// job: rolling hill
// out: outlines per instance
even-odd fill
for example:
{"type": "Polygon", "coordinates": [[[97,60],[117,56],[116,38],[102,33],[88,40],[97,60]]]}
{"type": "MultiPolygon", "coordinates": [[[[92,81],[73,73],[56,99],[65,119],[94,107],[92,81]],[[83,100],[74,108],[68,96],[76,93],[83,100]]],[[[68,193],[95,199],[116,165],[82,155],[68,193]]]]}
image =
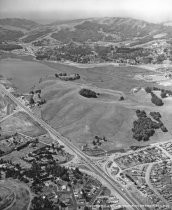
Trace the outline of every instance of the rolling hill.
{"type": "Polygon", "coordinates": [[[146,22],[146,21],[129,18],[123,18],[116,17],[112,18],[95,18],[83,19],[64,21],[57,21],[50,24],[45,25],[41,25],[35,22],[30,20],[14,18],[15,19],[8,18],[4,19],[0,19],[0,24],[1,30],[8,30],[3,32],[5,35],[3,38],[7,37],[6,40],[12,40],[11,35],[9,39],[7,32],[12,33],[11,31],[23,33],[16,36],[14,35],[14,39],[24,36],[22,41],[27,43],[32,42],[43,37],[47,37],[52,38],[63,43],[67,43],[71,41],[80,43],[87,42],[103,42],[108,43],[122,42],[129,41],[135,44],[144,43],[156,39],[157,35],[162,33],[162,30],[165,35],[163,38],[167,38],[167,39],[172,37],[172,26],[168,26],[164,24],[157,24],[146,22]]]}
{"type": "MultiPolygon", "coordinates": [[[[151,103],[150,95],[146,94],[144,90],[142,90],[135,94],[131,93],[130,89],[139,85],[144,86],[148,85],[145,83],[141,83],[136,80],[134,80],[132,74],[139,71],[143,71],[142,69],[134,68],[119,68],[111,66],[110,67],[86,69],[72,68],[71,71],[63,70],[72,73],[80,73],[82,79],[76,82],[62,81],[51,76],[47,78],[40,83],[36,87],[42,89],[42,97],[46,99],[46,104],[41,108],[42,118],[49,123],[63,135],[69,138],[75,144],[80,147],[86,144],[93,146],[93,141],[95,136],[105,136],[108,141],[103,143],[101,149],[109,151],[128,148],[131,146],[142,146],[150,143],[168,140],[171,136],[170,132],[164,134],[161,130],[156,131],[154,135],[149,142],[139,142],[132,137],[132,133],[133,121],[137,119],[135,110],[139,109],[147,111],[148,116],[150,111],[159,111],[162,115],[162,120],[169,131],[172,129],[172,125],[169,120],[172,116],[172,113],[169,108],[171,99],[166,99],[164,107],[157,107],[151,103]],[[81,88],[87,88],[93,90],[101,94],[98,98],[86,98],[80,95],[79,92],[81,88]],[[125,100],[120,102],[118,94],[124,95],[125,100]],[[104,82],[98,82],[103,78],[104,82]],[[125,74],[126,78],[122,75],[125,74]]],[[[58,68],[56,72],[62,72],[62,68],[58,68]]]]}
{"type": "Polygon", "coordinates": [[[0,26],[4,26],[5,27],[9,26],[18,28],[19,29],[23,29],[30,30],[35,28],[41,25],[31,20],[16,18],[6,18],[4,19],[0,19],[0,26]]]}
{"type": "Polygon", "coordinates": [[[25,34],[21,31],[15,30],[11,30],[1,27],[0,28],[0,43],[6,41],[16,41],[21,37],[25,34]]]}
{"type": "MultiPolygon", "coordinates": [[[[80,42],[89,41],[93,42],[98,41],[115,42],[131,40],[140,40],[146,42],[152,40],[154,36],[159,34],[163,32],[168,34],[166,37],[171,37],[172,33],[172,27],[168,27],[162,24],[156,24],[130,18],[120,18],[117,17],[113,18],[95,18],[83,20],[77,20],[74,22],[69,21],[69,23],[65,22],[65,26],[56,32],[51,36],[59,41],[66,42],[73,41],[80,42]]],[[[51,26],[53,27],[59,25],[59,23],[52,23],[51,26]]]]}
{"type": "Polygon", "coordinates": [[[13,18],[7,18],[3,19],[0,19],[0,42],[9,41],[18,41],[18,39],[25,35],[28,31],[32,30],[40,26],[39,24],[33,21],[25,19],[13,18]]]}
{"type": "MultiPolygon", "coordinates": [[[[117,149],[124,149],[134,145],[146,145],[150,143],[168,140],[171,136],[172,125],[169,119],[172,117],[171,104],[171,98],[164,99],[164,106],[158,107],[151,103],[150,96],[143,91],[139,91],[136,95],[131,93],[131,89],[135,87],[146,87],[148,84],[144,81],[134,79],[135,74],[149,74],[148,70],[143,69],[132,66],[124,67],[116,67],[112,65],[107,65],[89,68],[81,68],[57,63],[42,61],[41,63],[14,61],[10,64],[8,60],[3,67],[6,74],[13,72],[16,83],[19,84],[22,91],[27,91],[34,86],[36,82],[40,81],[35,87],[42,90],[42,97],[46,99],[46,103],[41,108],[42,118],[49,123],[62,134],[70,139],[75,144],[80,147],[85,144],[92,145],[95,136],[105,136],[108,141],[102,143],[102,149],[107,151],[117,149]],[[162,116],[162,121],[170,132],[164,134],[161,130],[156,131],[154,136],[147,142],[139,142],[132,138],[132,130],[133,122],[136,118],[136,109],[144,110],[149,114],[150,111],[159,111],[162,116]],[[73,82],[65,81],[55,78],[54,74],[61,72],[71,74],[79,74],[81,78],[73,82]],[[95,99],[82,97],[79,93],[80,89],[84,87],[96,90],[101,96],[95,99]],[[124,95],[124,101],[119,101],[119,94],[124,95]],[[41,83],[40,76],[43,77],[41,83]],[[51,74],[50,78],[47,74],[51,74]],[[41,66],[45,64],[48,66],[41,66]]],[[[129,18],[91,18],[88,19],[58,22],[42,26],[24,20],[23,24],[16,20],[14,22],[6,21],[0,25],[4,31],[3,39],[8,40],[17,40],[19,37],[21,41],[29,43],[42,38],[52,38],[63,43],[74,41],[80,43],[86,42],[95,43],[101,41],[102,43],[131,42],[139,44],[159,38],[158,34],[165,34],[162,38],[169,39],[172,35],[172,27],[161,24],[155,24],[129,18]],[[13,36],[8,33],[7,25],[10,27],[18,27],[23,30],[11,29],[11,33],[20,33],[13,36]],[[26,26],[23,26],[25,21],[26,26]]]]}
{"type": "MultiPolygon", "coordinates": [[[[140,146],[146,145],[150,143],[166,140],[167,141],[171,136],[170,132],[165,134],[162,131],[158,130],[149,142],[139,142],[132,138],[132,133],[133,121],[136,120],[136,109],[144,109],[148,115],[150,111],[159,111],[162,115],[162,120],[169,130],[172,128],[172,126],[167,117],[172,117],[172,112],[166,109],[168,105],[162,108],[158,108],[153,106],[150,101],[149,96],[143,93],[135,97],[133,96],[127,97],[125,101],[120,101],[112,97],[99,99],[92,99],[81,96],[78,93],[81,88],[80,85],[56,81],[49,81],[51,80],[42,82],[39,87],[42,89],[43,96],[47,102],[42,109],[42,118],[49,123],[63,135],[69,138],[75,144],[80,147],[87,144],[91,147],[95,136],[105,136],[108,141],[104,143],[101,148],[104,150],[109,151],[117,149],[125,149],[135,145],[140,146]]],[[[104,96],[104,89],[97,89],[98,92],[104,96]]],[[[110,91],[109,94],[111,96],[118,93],[115,91],[110,91]]]]}

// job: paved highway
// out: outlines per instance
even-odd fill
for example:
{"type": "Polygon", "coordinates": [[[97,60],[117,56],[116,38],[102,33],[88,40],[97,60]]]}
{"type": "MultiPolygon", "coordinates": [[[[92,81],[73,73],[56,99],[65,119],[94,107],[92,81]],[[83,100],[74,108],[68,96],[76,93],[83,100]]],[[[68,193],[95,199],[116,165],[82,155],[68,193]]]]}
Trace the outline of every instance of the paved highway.
{"type": "Polygon", "coordinates": [[[115,191],[122,197],[124,201],[123,205],[128,205],[129,209],[138,210],[148,209],[148,208],[143,206],[139,206],[139,203],[126,192],[128,191],[123,191],[119,188],[117,183],[110,177],[97,165],[84,153],[71,142],[66,138],[64,137],[54,129],[51,126],[41,119],[34,114],[27,108],[15,97],[9,92],[7,91],[3,85],[0,85],[0,89],[9,97],[19,106],[33,119],[37,122],[45,129],[56,137],[56,140],[59,141],[59,140],[76,154],[82,159],[85,163],[95,174],[99,175],[102,180],[103,178],[104,183],[102,184],[107,184],[111,186],[111,188],[115,191]]]}

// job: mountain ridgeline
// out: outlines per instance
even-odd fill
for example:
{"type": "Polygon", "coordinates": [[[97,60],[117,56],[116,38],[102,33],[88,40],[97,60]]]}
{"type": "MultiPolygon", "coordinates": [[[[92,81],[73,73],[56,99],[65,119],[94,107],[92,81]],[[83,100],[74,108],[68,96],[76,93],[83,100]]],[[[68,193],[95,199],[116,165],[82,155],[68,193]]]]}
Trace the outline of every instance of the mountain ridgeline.
{"type": "Polygon", "coordinates": [[[46,25],[41,25],[33,21],[28,20],[24,19],[9,19],[11,18],[4,19],[0,19],[0,25],[1,29],[0,33],[1,41],[12,41],[18,40],[20,37],[22,41],[27,43],[35,41],[41,37],[48,37],[52,39],[61,43],[67,43],[73,41],[80,43],[87,42],[97,42],[99,41],[104,42],[108,42],[112,43],[126,41],[133,41],[133,43],[145,43],[154,39],[158,35],[163,33],[163,37],[167,39],[172,38],[172,27],[165,24],[156,24],[130,18],[123,18],[115,17],[113,18],[94,18],[73,20],[56,22],[46,25]]]}

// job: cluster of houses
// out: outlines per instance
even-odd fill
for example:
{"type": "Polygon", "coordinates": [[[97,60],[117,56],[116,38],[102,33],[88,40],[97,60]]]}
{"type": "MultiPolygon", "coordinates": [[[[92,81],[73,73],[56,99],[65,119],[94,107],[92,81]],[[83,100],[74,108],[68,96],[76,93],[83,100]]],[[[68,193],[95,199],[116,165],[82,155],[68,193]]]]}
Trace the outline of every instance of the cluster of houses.
{"type": "Polygon", "coordinates": [[[155,210],[159,210],[159,208],[160,206],[162,210],[168,210],[168,207],[161,198],[162,197],[157,196],[157,195],[152,187],[150,187],[150,186],[147,179],[146,178],[146,173],[148,166],[149,165],[145,165],[141,167],[135,167],[131,169],[129,169],[124,172],[124,176],[126,177],[127,181],[127,186],[130,186],[127,188],[131,188],[132,185],[132,187],[135,192],[140,200],[144,200],[144,204],[151,205],[153,206],[155,210]]]}
{"type": "Polygon", "coordinates": [[[168,153],[172,155],[172,142],[170,142],[172,141],[160,144],[160,148],[161,147],[167,151],[168,153]]]}
{"type": "Polygon", "coordinates": [[[171,188],[172,182],[172,161],[163,161],[165,162],[161,162],[153,165],[150,175],[150,181],[153,186],[158,192],[169,204],[172,203],[172,192],[171,188]]]}
{"type": "Polygon", "coordinates": [[[125,169],[130,167],[134,167],[134,166],[142,164],[155,162],[165,160],[170,158],[159,148],[155,146],[151,146],[153,147],[147,147],[137,152],[126,154],[128,155],[123,155],[113,160],[119,165],[120,168],[125,169]]]}

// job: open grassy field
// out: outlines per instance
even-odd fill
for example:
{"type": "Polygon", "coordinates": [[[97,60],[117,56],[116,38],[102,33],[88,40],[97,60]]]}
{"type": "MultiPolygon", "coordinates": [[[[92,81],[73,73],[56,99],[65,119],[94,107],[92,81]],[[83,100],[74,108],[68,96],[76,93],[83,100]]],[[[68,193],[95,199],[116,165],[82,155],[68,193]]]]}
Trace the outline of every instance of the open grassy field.
{"type": "Polygon", "coordinates": [[[162,120],[167,127],[169,131],[172,129],[172,125],[168,117],[172,117],[172,113],[169,108],[169,103],[167,98],[164,107],[157,107],[151,103],[150,95],[146,94],[144,90],[142,90],[134,95],[125,93],[125,101],[120,101],[115,97],[118,92],[111,90],[96,88],[96,92],[102,93],[102,98],[92,99],[81,96],[78,93],[81,87],[86,86],[70,82],[63,82],[58,80],[40,82],[39,88],[41,88],[43,96],[47,102],[42,109],[42,118],[47,121],[56,129],[65,136],[71,139],[74,143],[80,147],[85,144],[91,145],[95,135],[102,137],[103,135],[109,140],[103,143],[101,148],[106,151],[129,148],[131,146],[136,145],[140,146],[155,142],[168,140],[171,136],[170,132],[165,134],[161,131],[156,132],[149,142],[139,142],[132,138],[132,133],[133,121],[137,118],[135,113],[136,109],[146,110],[149,115],[149,111],[160,111],[162,114],[162,120]],[[111,93],[109,99],[103,98],[104,91],[111,93]]]}
{"type": "Polygon", "coordinates": [[[26,113],[22,112],[18,112],[1,122],[0,127],[1,125],[2,131],[2,132],[7,133],[12,133],[19,132],[32,137],[40,136],[41,135],[46,134],[46,131],[41,127],[40,126],[37,122],[33,121],[26,113]]]}
{"type": "Polygon", "coordinates": [[[52,74],[52,73],[57,71],[44,65],[40,63],[31,61],[27,61],[16,59],[3,59],[5,60],[0,60],[0,73],[4,76],[8,78],[12,78],[12,82],[17,88],[23,92],[27,92],[38,82],[41,77],[46,77],[46,75],[52,74]]]}
{"type": "Polygon", "coordinates": [[[57,69],[57,72],[65,72],[73,74],[74,73],[78,73],[81,77],[81,83],[88,83],[96,86],[102,88],[106,88],[114,90],[119,90],[124,92],[127,93],[133,88],[137,86],[145,86],[150,83],[148,83],[144,81],[139,81],[134,79],[135,75],[140,73],[151,74],[151,71],[133,66],[123,67],[119,67],[112,65],[107,65],[90,68],[91,67],[85,68],[79,68],[75,66],[71,66],[59,63],[43,62],[45,64],[52,68],[57,69]]]}
{"type": "MultiPolygon", "coordinates": [[[[155,142],[167,140],[171,137],[172,124],[170,120],[172,116],[169,99],[164,100],[165,105],[162,107],[157,107],[151,103],[150,98],[143,90],[133,95],[131,90],[136,87],[159,86],[156,84],[134,79],[135,74],[151,74],[151,71],[133,66],[123,67],[119,67],[111,65],[99,66],[91,68],[80,68],[59,63],[45,62],[31,62],[11,59],[10,61],[1,61],[0,65],[2,64],[6,67],[8,75],[14,77],[13,82],[22,90],[27,91],[34,85],[42,90],[42,97],[46,99],[46,103],[42,108],[42,117],[61,133],[72,140],[76,145],[81,146],[87,143],[91,145],[95,135],[104,136],[109,140],[103,143],[102,149],[106,151],[123,149],[135,145],[143,145],[155,142]],[[149,142],[138,142],[132,138],[132,130],[133,122],[136,118],[135,110],[138,109],[144,110],[148,113],[151,111],[159,111],[162,115],[162,120],[169,131],[166,135],[158,130],[149,142]],[[80,75],[81,79],[72,82],[66,81],[62,81],[54,77],[54,74],[61,72],[71,74],[75,73],[80,75]],[[100,97],[96,99],[88,99],[78,94],[79,89],[87,87],[100,93],[100,97]],[[124,101],[119,101],[119,95],[123,95],[125,99],[124,101]],[[38,83],[40,77],[44,77],[43,82],[38,83]]],[[[31,121],[24,121],[15,116],[13,118],[3,124],[6,131],[18,129],[24,133],[36,135],[41,133],[37,126],[30,125],[31,121]]]]}
{"type": "MultiPolygon", "coordinates": [[[[142,81],[138,81],[133,79],[134,75],[144,72],[150,72],[147,70],[135,67],[118,67],[111,65],[100,66],[91,68],[79,68],[75,66],[71,66],[63,64],[57,63],[48,62],[42,61],[44,62],[29,61],[11,58],[7,59],[0,60],[0,64],[1,74],[7,77],[12,78],[12,83],[23,92],[27,92],[38,82],[41,77],[45,78],[47,76],[51,74],[63,72],[67,72],[69,74],[78,73],[81,77],[81,83],[90,83],[99,87],[104,88],[109,88],[115,90],[120,90],[126,92],[130,91],[130,89],[136,86],[146,85],[146,82],[142,81]]],[[[23,57],[18,57],[21,58],[23,57]]]]}
{"type": "Polygon", "coordinates": [[[5,96],[4,97],[1,93],[0,95],[0,119],[6,116],[7,115],[11,114],[17,106],[9,97],[5,96]]]}

